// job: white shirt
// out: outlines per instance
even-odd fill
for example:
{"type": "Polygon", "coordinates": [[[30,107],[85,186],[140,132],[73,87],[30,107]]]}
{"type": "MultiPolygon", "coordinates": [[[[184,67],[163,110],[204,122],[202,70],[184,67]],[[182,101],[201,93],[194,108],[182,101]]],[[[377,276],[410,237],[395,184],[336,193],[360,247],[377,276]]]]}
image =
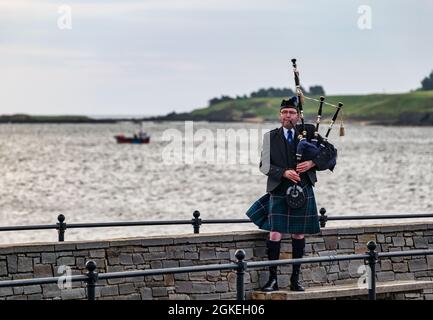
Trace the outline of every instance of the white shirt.
{"type": "Polygon", "coordinates": [[[293,142],[294,140],[294,130],[293,128],[291,129],[290,130],[284,127],[283,126],[284,133],[286,140],[287,140],[289,132],[290,132],[292,139],[293,142]]]}

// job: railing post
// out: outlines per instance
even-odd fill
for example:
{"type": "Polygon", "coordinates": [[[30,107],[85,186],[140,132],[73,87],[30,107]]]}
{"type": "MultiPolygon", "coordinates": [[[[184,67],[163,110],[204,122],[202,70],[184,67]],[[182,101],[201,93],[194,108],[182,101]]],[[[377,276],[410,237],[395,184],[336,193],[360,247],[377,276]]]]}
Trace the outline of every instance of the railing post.
{"type": "Polygon", "coordinates": [[[59,222],[57,224],[58,236],[58,240],[59,242],[63,242],[64,240],[64,235],[65,231],[67,228],[67,226],[65,222],[65,217],[63,214],[59,214],[57,219],[58,219],[59,222]]]}
{"type": "Polygon", "coordinates": [[[99,273],[95,272],[96,268],[96,264],[94,261],[90,260],[91,261],[86,262],[86,268],[88,271],[86,274],[88,278],[87,283],[87,294],[88,300],[95,300],[95,291],[96,283],[98,278],[98,274],[99,273]]]}
{"type": "Polygon", "coordinates": [[[237,250],[235,254],[235,256],[237,260],[238,267],[237,268],[237,300],[245,300],[245,292],[244,279],[245,271],[247,266],[246,262],[242,261],[245,259],[245,251],[243,250],[237,250]]]}
{"type": "Polygon", "coordinates": [[[196,210],[193,214],[192,225],[193,223],[194,234],[199,234],[200,228],[202,222],[200,218],[200,212],[196,210]]]}
{"type": "Polygon", "coordinates": [[[321,208],[320,211],[319,210],[321,216],[319,217],[320,227],[323,228],[326,226],[327,219],[326,210],[325,208],[321,208]]]}
{"type": "Polygon", "coordinates": [[[374,251],[377,247],[376,243],[373,241],[369,241],[367,245],[368,250],[367,254],[369,255],[368,260],[369,271],[368,274],[368,299],[371,300],[376,300],[376,264],[378,261],[378,254],[374,251]]]}

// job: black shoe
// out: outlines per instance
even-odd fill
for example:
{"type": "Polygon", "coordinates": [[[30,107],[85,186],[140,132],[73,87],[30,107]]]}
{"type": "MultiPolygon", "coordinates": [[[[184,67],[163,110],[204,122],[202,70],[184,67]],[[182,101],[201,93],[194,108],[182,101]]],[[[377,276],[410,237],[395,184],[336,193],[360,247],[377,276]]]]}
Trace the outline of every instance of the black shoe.
{"type": "Polygon", "coordinates": [[[299,272],[295,272],[297,271],[293,272],[291,277],[290,280],[291,284],[290,285],[290,290],[293,291],[305,291],[305,289],[301,284],[299,281],[299,272]]]}
{"type": "MultiPolygon", "coordinates": [[[[269,292],[279,290],[277,280],[277,266],[270,266],[269,269],[270,273],[268,282],[265,285],[261,290],[264,292],[269,292]]],[[[268,260],[270,261],[279,259],[280,251],[280,246],[281,242],[279,241],[274,241],[268,240],[267,243],[267,250],[268,260]]]]}
{"type": "Polygon", "coordinates": [[[261,291],[266,292],[270,292],[279,290],[278,284],[277,281],[277,277],[271,276],[270,277],[268,281],[265,285],[261,290],[261,291]]]}
{"type": "MultiPolygon", "coordinates": [[[[299,277],[301,266],[300,264],[294,264],[293,267],[293,271],[290,280],[290,290],[293,291],[305,291],[304,287],[303,287],[299,281],[299,277]]],[[[303,258],[305,246],[305,239],[296,239],[292,238],[292,246],[293,252],[292,257],[295,259],[303,258]]]]}

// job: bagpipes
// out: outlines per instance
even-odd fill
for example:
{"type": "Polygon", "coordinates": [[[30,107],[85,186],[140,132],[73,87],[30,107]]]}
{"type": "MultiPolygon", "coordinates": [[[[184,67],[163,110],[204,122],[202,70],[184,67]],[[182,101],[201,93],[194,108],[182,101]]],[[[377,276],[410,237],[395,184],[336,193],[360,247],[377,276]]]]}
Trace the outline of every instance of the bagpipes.
{"type": "MultiPolygon", "coordinates": [[[[337,151],[328,141],[329,135],[343,105],[340,101],[337,106],[329,103],[325,103],[325,97],[321,96],[319,100],[312,98],[305,97],[305,98],[319,102],[319,105],[314,135],[310,142],[307,139],[307,132],[305,124],[303,108],[304,100],[304,96],[301,87],[296,63],[296,59],[292,59],[293,69],[296,88],[297,102],[297,106],[299,110],[301,122],[301,133],[299,133],[295,125],[291,123],[299,140],[296,151],[296,157],[297,163],[314,159],[318,169],[321,170],[329,169],[332,171],[336,165],[337,151]],[[336,107],[336,111],[333,116],[327,132],[323,138],[319,135],[319,128],[322,116],[323,106],[324,104],[336,107]]],[[[306,197],[301,186],[296,183],[287,189],[286,196],[287,203],[289,207],[294,209],[302,207],[306,201],[306,197]]],[[[344,130],[343,121],[341,119],[340,136],[344,136],[344,130]]]]}
{"type": "MultiPolygon", "coordinates": [[[[304,98],[320,102],[318,110],[314,135],[310,143],[307,139],[307,132],[305,128],[304,114],[303,110],[304,96],[302,92],[296,63],[296,59],[292,59],[293,69],[295,78],[296,92],[298,99],[298,107],[300,114],[302,132],[301,134],[297,133],[299,141],[296,152],[297,161],[300,162],[316,159],[320,155],[324,158],[328,158],[332,159],[328,162],[321,164],[319,169],[329,169],[332,171],[336,163],[336,156],[337,152],[335,148],[330,144],[328,142],[329,135],[338,116],[343,107],[343,103],[339,102],[337,106],[329,103],[325,103],[325,97],[321,96],[319,100],[307,97],[304,98]],[[319,136],[319,128],[322,116],[323,106],[324,104],[332,106],[336,108],[336,110],[332,118],[331,122],[325,135],[323,138],[319,136]]],[[[341,119],[340,136],[344,136],[344,130],[343,121],[341,119]]],[[[295,132],[297,131],[294,125],[295,132]]]]}

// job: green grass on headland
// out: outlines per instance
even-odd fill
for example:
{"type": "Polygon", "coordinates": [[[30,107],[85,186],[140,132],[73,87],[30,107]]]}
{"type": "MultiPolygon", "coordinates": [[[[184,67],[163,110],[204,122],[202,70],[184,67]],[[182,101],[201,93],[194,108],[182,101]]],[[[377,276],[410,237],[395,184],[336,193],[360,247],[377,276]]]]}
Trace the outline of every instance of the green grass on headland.
{"type": "Polygon", "coordinates": [[[0,123],[36,123],[34,124],[43,123],[112,123],[118,121],[111,119],[104,119],[100,120],[91,118],[86,116],[76,115],[39,115],[17,114],[11,115],[0,115],[0,123]]]}
{"type": "MultiPolygon", "coordinates": [[[[344,103],[343,110],[344,119],[370,121],[388,123],[403,122],[407,117],[421,119],[430,116],[433,125],[433,91],[418,91],[409,93],[397,94],[343,95],[345,96],[327,96],[325,101],[336,105],[340,102],[344,103]]],[[[278,117],[279,106],[282,98],[256,98],[252,99],[246,99],[229,101],[217,104],[206,108],[194,110],[190,115],[194,117],[200,117],[222,121],[239,121],[251,119],[274,120],[278,117]]],[[[318,102],[305,99],[304,113],[306,118],[314,119],[317,113],[318,106],[318,102]]],[[[330,116],[335,112],[335,108],[325,105],[323,113],[324,117],[330,116]]]]}

